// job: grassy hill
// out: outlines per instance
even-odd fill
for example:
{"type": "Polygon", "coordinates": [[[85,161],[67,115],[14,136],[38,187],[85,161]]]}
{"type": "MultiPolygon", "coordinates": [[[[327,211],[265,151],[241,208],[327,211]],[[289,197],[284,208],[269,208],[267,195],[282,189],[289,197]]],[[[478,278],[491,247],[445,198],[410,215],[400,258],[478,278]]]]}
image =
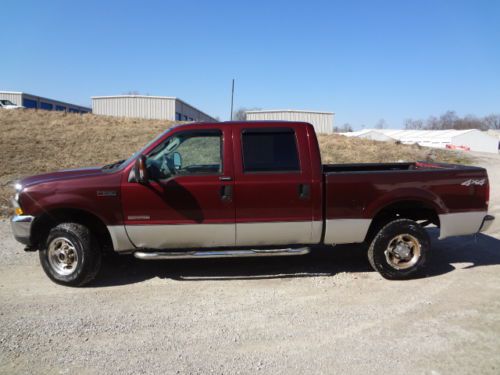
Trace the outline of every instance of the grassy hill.
{"type": "MultiPolygon", "coordinates": [[[[18,111],[0,110],[0,215],[4,216],[10,214],[10,199],[12,192],[11,183],[20,177],[67,168],[100,165],[126,158],[156,135],[172,125],[169,121],[118,118],[87,114],[83,115],[55,112],[28,110],[18,111]]],[[[319,139],[323,162],[328,163],[409,161],[422,160],[461,163],[470,161],[463,155],[456,152],[366,140],[349,138],[338,135],[321,135],[319,139]]]]}

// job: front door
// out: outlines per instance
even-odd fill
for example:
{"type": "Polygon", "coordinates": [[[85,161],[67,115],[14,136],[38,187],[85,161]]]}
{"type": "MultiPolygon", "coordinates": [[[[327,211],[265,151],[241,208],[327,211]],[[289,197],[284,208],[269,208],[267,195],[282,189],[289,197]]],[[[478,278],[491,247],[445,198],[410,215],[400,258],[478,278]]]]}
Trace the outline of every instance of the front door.
{"type": "Polygon", "coordinates": [[[233,199],[233,174],[231,134],[230,129],[206,128],[185,130],[181,127],[170,132],[165,140],[145,155],[151,182],[145,185],[134,182],[123,181],[121,194],[125,226],[128,236],[136,247],[154,249],[235,246],[235,209],[233,199]]]}

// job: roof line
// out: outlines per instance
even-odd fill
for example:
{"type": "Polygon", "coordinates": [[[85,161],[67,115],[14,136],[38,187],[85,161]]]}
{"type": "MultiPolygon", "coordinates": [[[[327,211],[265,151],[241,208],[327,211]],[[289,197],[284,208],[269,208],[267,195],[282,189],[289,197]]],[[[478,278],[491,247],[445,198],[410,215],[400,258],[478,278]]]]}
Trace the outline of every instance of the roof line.
{"type": "Polygon", "coordinates": [[[284,109],[275,109],[273,110],[253,110],[245,111],[245,113],[267,113],[286,112],[290,112],[305,113],[309,113],[328,114],[336,114],[333,112],[320,111],[306,110],[284,109]]]}
{"type": "Polygon", "coordinates": [[[142,95],[128,95],[124,94],[126,95],[118,95],[98,96],[91,96],[91,99],[111,98],[149,98],[166,99],[170,99],[179,100],[179,99],[175,97],[166,96],[162,96],[142,95]]]}

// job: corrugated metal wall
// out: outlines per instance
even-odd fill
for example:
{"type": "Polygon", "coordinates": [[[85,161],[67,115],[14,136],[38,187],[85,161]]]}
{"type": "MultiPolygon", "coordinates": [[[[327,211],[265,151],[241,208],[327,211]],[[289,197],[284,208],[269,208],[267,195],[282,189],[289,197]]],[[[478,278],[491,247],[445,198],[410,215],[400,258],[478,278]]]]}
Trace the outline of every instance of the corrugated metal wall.
{"type": "Polygon", "coordinates": [[[0,92],[0,99],[8,100],[12,102],[17,105],[22,105],[22,93],[12,92],[0,92]]]}
{"type": "Polygon", "coordinates": [[[175,106],[175,111],[180,114],[187,117],[193,121],[208,122],[216,121],[215,119],[198,110],[190,105],[182,101],[177,99],[175,106]]]}
{"type": "Polygon", "coordinates": [[[22,93],[23,104],[20,104],[25,106],[24,99],[35,101],[38,109],[55,110],[83,113],[87,113],[92,112],[90,108],[77,105],[48,98],[38,96],[26,93],[22,93]],[[53,107],[52,109],[44,108],[42,104],[47,104],[53,107]]]}
{"type": "Polygon", "coordinates": [[[99,115],[105,115],[123,117],[129,117],[149,119],[155,119],[175,121],[214,121],[214,119],[186,103],[178,99],[171,97],[139,96],[127,95],[122,96],[92,97],[92,113],[99,115]]]}
{"type": "Polygon", "coordinates": [[[90,108],[77,105],[48,98],[30,94],[21,92],[0,92],[0,99],[5,99],[9,100],[18,105],[26,106],[25,99],[33,102],[33,106],[29,107],[30,108],[49,110],[56,110],[83,113],[91,112],[90,108]]]}
{"type": "Polygon", "coordinates": [[[291,121],[298,121],[311,123],[314,127],[317,133],[325,133],[329,134],[333,132],[333,113],[301,111],[250,111],[246,113],[247,115],[247,120],[268,120],[291,121]]]}
{"type": "Polygon", "coordinates": [[[92,110],[93,114],[124,117],[129,117],[149,119],[175,120],[175,99],[171,98],[128,96],[119,96],[115,97],[92,97],[92,110]]]}

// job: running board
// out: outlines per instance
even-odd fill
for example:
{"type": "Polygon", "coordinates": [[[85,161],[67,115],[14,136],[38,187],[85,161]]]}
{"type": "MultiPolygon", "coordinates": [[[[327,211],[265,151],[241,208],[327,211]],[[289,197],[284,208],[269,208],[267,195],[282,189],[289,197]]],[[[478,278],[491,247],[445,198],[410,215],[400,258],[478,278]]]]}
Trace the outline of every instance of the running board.
{"type": "Polygon", "coordinates": [[[139,259],[146,260],[182,259],[214,258],[252,257],[275,256],[289,256],[304,255],[310,253],[310,248],[306,247],[300,248],[276,249],[266,249],[258,250],[260,249],[240,250],[212,250],[200,251],[202,250],[183,252],[134,252],[134,256],[139,259]]]}

